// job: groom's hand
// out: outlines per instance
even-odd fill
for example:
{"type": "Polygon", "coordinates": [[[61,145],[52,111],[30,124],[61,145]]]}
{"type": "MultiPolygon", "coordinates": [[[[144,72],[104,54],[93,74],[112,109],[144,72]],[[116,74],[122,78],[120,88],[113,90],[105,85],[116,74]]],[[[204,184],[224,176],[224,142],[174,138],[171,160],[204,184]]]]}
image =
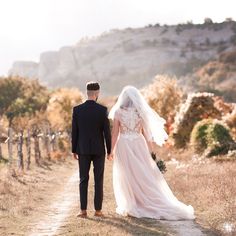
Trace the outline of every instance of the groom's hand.
{"type": "Polygon", "coordinates": [[[73,153],[73,155],[74,159],[79,160],[79,156],[75,153],[73,153]]]}

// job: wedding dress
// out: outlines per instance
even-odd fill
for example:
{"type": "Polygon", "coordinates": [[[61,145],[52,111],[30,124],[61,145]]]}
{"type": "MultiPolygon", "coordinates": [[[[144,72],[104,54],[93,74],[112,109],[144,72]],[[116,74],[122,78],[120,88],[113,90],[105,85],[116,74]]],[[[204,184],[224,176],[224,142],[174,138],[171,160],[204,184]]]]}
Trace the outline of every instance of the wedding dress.
{"type": "Polygon", "coordinates": [[[119,135],[114,150],[113,177],[113,185],[115,198],[117,205],[116,212],[121,215],[125,216],[130,215],[139,218],[144,217],[158,219],[175,220],[194,219],[194,208],[190,205],[186,205],[177,199],[173,194],[162,174],[159,170],[155,162],[152,158],[150,154],[146,140],[142,133],[145,124],[140,114],[134,106],[128,106],[123,108],[117,108],[114,113],[113,118],[119,121],[119,135]]]}

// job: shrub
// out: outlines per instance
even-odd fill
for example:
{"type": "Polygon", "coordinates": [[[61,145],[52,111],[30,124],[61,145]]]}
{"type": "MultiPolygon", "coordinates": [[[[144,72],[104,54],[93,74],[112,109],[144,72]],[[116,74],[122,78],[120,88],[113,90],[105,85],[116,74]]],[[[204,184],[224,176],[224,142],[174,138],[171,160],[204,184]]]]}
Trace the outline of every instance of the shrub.
{"type": "Polygon", "coordinates": [[[236,105],[234,105],[234,108],[232,112],[230,113],[229,113],[223,117],[223,118],[226,123],[230,128],[231,129],[231,133],[232,133],[236,141],[236,105]]]}
{"type": "Polygon", "coordinates": [[[226,125],[219,121],[219,120],[208,119],[204,119],[200,121],[194,126],[194,127],[191,133],[191,142],[190,140],[191,145],[197,153],[202,154],[207,157],[215,156],[228,153],[229,149],[230,150],[236,149],[236,145],[233,139],[230,134],[229,130],[226,125]]]}
{"type": "Polygon", "coordinates": [[[213,94],[207,93],[194,93],[189,95],[186,101],[181,105],[180,109],[175,118],[175,120],[173,128],[172,139],[173,137],[175,147],[180,148],[184,148],[187,144],[189,142],[190,136],[191,133],[193,128],[197,122],[205,118],[217,118],[221,117],[221,113],[220,112],[214,105],[213,94]]]}
{"type": "Polygon", "coordinates": [[[192,147],[193,145],[195,152],[199,153],[203,153],[203,152],[207,147],[207,140],[206,138],[207,134],[207,130],[209,126],[210,122],[210,120],[209,119],[205,119],[203,120],[198,122],[194,127],[191,133],[191,137],[190,142],[192,147]]]}
{"type": "Polygon", "coordinates": [[[236,63],[236,51],[229,51],[231,52],[223,53],[219,56],[219,60],[220,62],[233,64],[236,63]]]}

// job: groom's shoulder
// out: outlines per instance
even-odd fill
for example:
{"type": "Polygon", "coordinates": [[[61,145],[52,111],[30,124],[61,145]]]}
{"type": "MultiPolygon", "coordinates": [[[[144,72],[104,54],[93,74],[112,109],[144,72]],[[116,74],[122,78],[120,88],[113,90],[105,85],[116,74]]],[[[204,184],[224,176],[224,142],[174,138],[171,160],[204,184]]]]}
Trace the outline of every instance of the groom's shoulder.
{"type": "Polygon", "coordinates": [[[107,110],[107,107],[99,103],[96,103],[100,108],[105,110],[106,108],[107,110]]]}
{"type": "Polygon", "coordinates": [[[96,104],[101,110],[106,111],[107,111],[108,108],[105,106],[99,103],[96,103],[96,104]]]}
{"type": "Polygon", "coordinates": [[[78,110],[84,106],[84,103],[82,103],[73,107],[73,111],[77,111],[78,110]]]}

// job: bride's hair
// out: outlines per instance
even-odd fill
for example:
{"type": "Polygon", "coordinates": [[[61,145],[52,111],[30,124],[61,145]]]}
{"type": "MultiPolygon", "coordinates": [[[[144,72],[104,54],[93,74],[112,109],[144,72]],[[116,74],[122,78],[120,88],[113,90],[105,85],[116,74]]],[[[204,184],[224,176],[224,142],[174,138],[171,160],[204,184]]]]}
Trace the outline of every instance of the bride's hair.
{"type": "Polygon", "coordinates": [[[118,109],[126,107],[131,107],[135,108],[138,112],[141,118],[142,118],[144,131],[147,138],[151,141],[153,141],[160,145],[164,143],[168,136],[164,129],[165,120],[158,115],[148,104],[138,89],[132,86],[127,86],[125,87],[124,87],[116,103],[112,108],[109,114],[109,118],[113,119],[115,118],[115,114],[118,109]]]}
{"type": "Polygon", "coordinates": [[[132,107],[134,105],[132,101],[126,93],[124,92],[120,105],[120,108],[125,108],[132,107]]]}

